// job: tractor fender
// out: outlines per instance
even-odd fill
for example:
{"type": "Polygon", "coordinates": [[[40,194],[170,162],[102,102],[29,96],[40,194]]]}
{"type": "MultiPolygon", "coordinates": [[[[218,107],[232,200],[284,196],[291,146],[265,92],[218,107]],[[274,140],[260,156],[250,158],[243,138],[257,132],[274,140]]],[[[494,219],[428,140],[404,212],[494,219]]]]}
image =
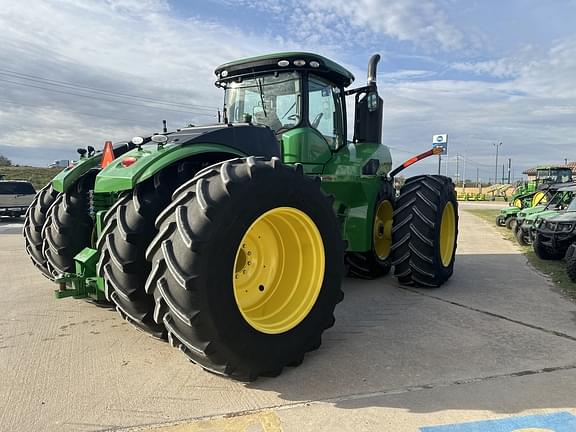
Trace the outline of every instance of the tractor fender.
{"type": "Polygon", "coordinates": [[[187,158],[204,156],[215,162],[231,158],[248,156],[237,149],[222,144],[196,143],[192,145],[170,145],[162,146],[146,145],[140,149],[136,148],[122,155],[122,157],[116,159],[100,172],[97,177],[94,192],[99,193],[107,193],[133,189],[135,185],[148,179],[166,167],[176,162],[187,158]],[[124,162],[129,160],[134,161],[129,165],[124,162]]]}
{"type": "Polygon", "coordinates": [[[99,167],[102,156],[100,152],[90,157],[82,158],[68,166],[54,177],[51,182],[54,189],[59,192],[63,193],[67,191],[71,185],[75,183],[82,176],[92,169],[99,167]]]}

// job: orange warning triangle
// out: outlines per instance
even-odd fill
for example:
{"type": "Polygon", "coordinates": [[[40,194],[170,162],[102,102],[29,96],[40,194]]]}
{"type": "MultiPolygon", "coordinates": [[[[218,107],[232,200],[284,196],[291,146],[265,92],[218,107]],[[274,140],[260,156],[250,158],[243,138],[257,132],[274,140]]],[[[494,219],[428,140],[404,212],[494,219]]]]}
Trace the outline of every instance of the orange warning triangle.
{"type": "Polygon", "coordinates": [[[114,154],[113,150],[112,143],[111,141],[106,141],[105,143],[104,150],[101,162],[101,167],[104,168],[114,160],[114,154]]]}

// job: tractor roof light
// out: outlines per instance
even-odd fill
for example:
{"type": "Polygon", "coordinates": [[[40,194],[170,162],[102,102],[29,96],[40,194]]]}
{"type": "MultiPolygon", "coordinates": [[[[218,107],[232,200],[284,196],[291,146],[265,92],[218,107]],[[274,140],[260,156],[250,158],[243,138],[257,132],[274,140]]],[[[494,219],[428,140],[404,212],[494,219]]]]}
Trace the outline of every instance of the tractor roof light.
{"type": "Polygon", "coordinates": [[[293,64],[298,67],[301,67],[306,65],[306,61],[301,59],[298,59],[293,61],[293,64]]]}
{"type": "Polygon", "coordinates": [[[289,66],[289,61],[287,60],[281,60],[276,64],[281,67],[285,67],[289,66]]]}
{"type": "Polygon", "coordinates": [[[221,70],[220,77],[224,78],[228,76],[229,73],[228,70],[223,70],[222,72],[221,70]]]}
{"type": "Polygon", "coordinates": [[[309,65],[313,68],[318,68],[320,67],[320,63],[318,61],[312,60],[314,61],[310,61],[309,65]]]}
{"type": "Polygon", "coordinates": [[[151,137],[151,140],[156,143],[161,144],[163,144],[167,142],[169,138],[164,135],[159,134],[151,137]]]}

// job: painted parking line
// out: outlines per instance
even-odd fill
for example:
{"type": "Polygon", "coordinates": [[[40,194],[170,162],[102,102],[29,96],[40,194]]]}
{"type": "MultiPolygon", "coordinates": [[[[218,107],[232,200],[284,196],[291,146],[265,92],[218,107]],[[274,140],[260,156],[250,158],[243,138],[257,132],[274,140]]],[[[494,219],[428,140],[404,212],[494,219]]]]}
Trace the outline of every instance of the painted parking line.
{"type": "Polygon", "coordinates": [[[150,432],[253,432],[282,432],[281,421],[275,412],[269,411],[265,412],[255,413],[229,417],[195,421],[191,423],[172,426],[163,426],[146,429],[150,432]]]}
{"type": "Polygon", "coordinates": [[[576,431],[576,417],[570,413],[566,412],[528,416],[520,417],[512,417],[496,420],[490,420],[449,425],[424,427],[420,428],[420,432],[529,432],[572,432],[576,431]]]}

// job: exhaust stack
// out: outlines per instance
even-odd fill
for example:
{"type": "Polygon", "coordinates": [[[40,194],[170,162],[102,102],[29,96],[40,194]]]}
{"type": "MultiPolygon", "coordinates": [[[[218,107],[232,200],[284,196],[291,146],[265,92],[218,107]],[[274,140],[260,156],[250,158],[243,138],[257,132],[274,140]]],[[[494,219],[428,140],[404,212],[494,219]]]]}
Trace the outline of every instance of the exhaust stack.
{"type": "Polygon", "coordinates": [[[376,86],[376,84],[377,78],[376,80],[377,72],[377,65],[381,58],[379,54],[375,54],[370,58],[369,62],[368,67],[367,86],[376,86]]]}
{"type": "Polygon", "coordinates": [[[374,54],[370,59],[368,64],[367,79],[367,86],[353,91],[355,94],[355,112],[354,135],[353,141],[356,143],[382,143],[383,100],[378,96],[377,83],[377,65],[380,60],[380,54],[374,54]]]}

